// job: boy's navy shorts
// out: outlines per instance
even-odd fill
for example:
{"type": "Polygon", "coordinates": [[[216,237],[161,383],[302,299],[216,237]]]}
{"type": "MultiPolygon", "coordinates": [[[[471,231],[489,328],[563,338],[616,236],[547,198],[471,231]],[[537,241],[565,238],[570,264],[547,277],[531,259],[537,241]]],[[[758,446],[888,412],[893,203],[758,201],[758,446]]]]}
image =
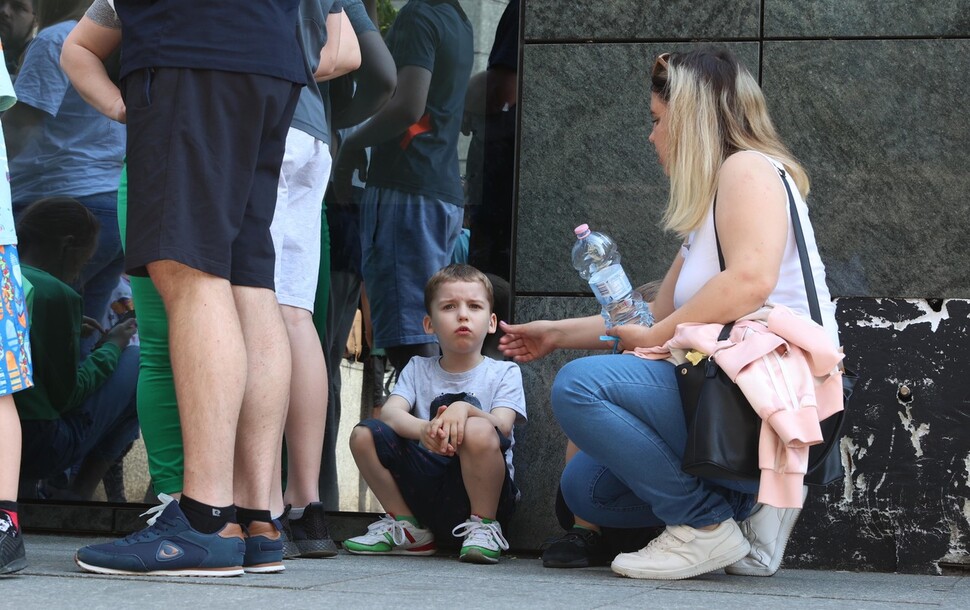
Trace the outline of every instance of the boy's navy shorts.
{"type": "Polygon", "coordinates": [[[126,270],[133,275],[146,275],[146,264],[161,260],[173,260],[209,274],[229,280],[234,285],[274,289],[275,254],[270,229],[275,208],[280,168],[285,148],[285,140],[299,94],[300,85],[268,76],[221,71],[180,68],[138,69],[125,77],[122,85],[127,111],[128,213],[126,248],[126,270]]]}
{"type": "MultiPolygon", "coordinates": [[[[389,470],[398,486],[402,496],[423,527],[431,529],[439,546],[445,545],[450,541],[459,542],[451,533],[452,529],[468,519],[470,512],[470,504],[464,485],[458,456],[441,456],[426,449],[419,442],[401,437],[384,423],[376,419],[367,419],[357,425],[369,428],[372,433],[378,458],[383,466],[389,470]]],[[[506,466],[506,472],[496,514],[504,529],[514,511],[518,491],[506,466]]],[[[511,445],[511,441],[496,428],[503,456],[511,445]]]]}

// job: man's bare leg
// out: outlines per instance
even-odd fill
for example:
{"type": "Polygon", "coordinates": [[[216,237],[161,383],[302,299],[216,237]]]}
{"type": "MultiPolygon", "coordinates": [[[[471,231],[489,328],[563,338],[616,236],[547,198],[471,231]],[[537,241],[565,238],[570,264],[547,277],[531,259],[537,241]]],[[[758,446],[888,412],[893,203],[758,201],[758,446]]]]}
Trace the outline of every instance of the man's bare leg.
{"type": "Polygon", "coordinates": [[[323,351],[310,312],[301,308],[282,305],[281,309],[290,344],[292,367],[288,410],[286,415],[285,434],[287,441],[288,481],[284,502],[298,508],[319,501],[320,471],[327,413],[328,385],[327,370],[323,351]]]}
{"type": "Polygon", "coordinates": [[[233,292],[228,281],[170,260],[162,260],[148,264],[148,271],[165,305],[169,326],[170,351],[182,430],[185,459],[183,495],[212,506],[233,505],[233,477],[236,434],[247,376],[247,353],[233,292]]]}
{"type": "Polygon", "coordinates": [[[249,509],[269,510],[271,494],[289,391],[291,366],[289,342],[274,292],[269,289],[233,286],[232,290],[240,320],[249,366],[236,437],[236,465],[233,476],[235,505],[249,509]]]}

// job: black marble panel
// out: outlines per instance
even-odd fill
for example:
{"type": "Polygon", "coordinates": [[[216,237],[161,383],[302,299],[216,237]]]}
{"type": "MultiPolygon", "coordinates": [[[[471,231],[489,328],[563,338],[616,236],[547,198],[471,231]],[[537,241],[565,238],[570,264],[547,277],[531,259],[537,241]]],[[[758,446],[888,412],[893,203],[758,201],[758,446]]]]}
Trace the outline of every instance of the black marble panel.
{"type": "Polygon", "coordinates": [[[764,0],[764,24],[765,36],[775,38],[798,37],[837,37],[960,36],[970,35],[970,4],[964,0],[934,0],[930,2],[907,0],[881,0],[875,3],[870,0],[764,0]]]}
{"type": "Polygon", "coordinates": [[[943,567],[966,564],[970,553],[970,483],[970,376],[970,355],[966,349],[970,323],[970,300],[927,301],[923,300],[839,299],[838,306],[841,336],[847,355],[847,365],[857,369],[861,377],[846,413],[846,428],[841,450],[847,475],[844,481],[812,493],[790,540],[786,564],[793,567],[939,574],[943,567]]]}
{"type": "Polygon", "coordinates": [[[786,141],[806,166],[814,183],[809,205],[834,296],[965,298],[970,296],[970,258],[965,247],[970,221],[970,117],[961,109],[970,89],[966,76],[970,71],[970,40],[873,40],[851,41],[765,42],[763,57],[763,86],[773,118],[786,141]]]}
{"type": "MultiPolygon", "coordinates": [[[[519,191],[516,249],[516,292],[583,292],[588,290],[570,264],[570,252],[575,239],[573,229],[582,222],[611,235],[619,245],[628,274],[635,285],[663,277],[679,245],[674,235],[666,234],[657,226],[667,201],[668,184],[649,139],[650,128],[648,76],[657,53],[690,48],[687,44],[603,44],[599,45],[526,45],[524,52],[519,191]]],[[[753,72],[758,73],[758,43],[730,43],[730,47],[753,72]]]]}
{"type": "MultiPolygon", "coordinates": [[[[551,386],[559,369],[568,361],[589,354],[579,351],[560,351],[538,361],[521,365],[527,404],[528,424],[516,429],[516,447],[514,453],[516,481],[522,492],[522,498],[512,523],[509,539],[515,549],[537,549],[544,540],[561,532],[554,515],[554,504],[560,476],[563,468],[566,439],[553,415],[550,399],[551,386]]],[[[565,298],[517,298],[515,305],[515,321],[519,323],[540,319],[555,319],[588,315],[597,308],[593,298],[565,298]]]]}
{"type": "Polygon", "coordinates": [[[598,40],[699,39],[732,39],[758,37],[760,28],[760,0],[618,0],[610,2],[591,2],[583,0],[525,0],[525,40],[598,40]]]}

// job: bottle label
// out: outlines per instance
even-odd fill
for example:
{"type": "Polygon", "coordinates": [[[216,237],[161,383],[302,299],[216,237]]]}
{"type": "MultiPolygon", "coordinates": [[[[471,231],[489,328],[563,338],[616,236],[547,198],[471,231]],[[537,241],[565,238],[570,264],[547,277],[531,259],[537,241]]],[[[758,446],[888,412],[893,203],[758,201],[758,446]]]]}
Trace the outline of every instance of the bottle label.
{"type": "Polygon", "coordinates": [[[601,305],[608,305],[629,295],[632,290],[632,285],[620,264],[615,264],[600,270],[590,277],[589,284],[594,295],[601,305]]]}

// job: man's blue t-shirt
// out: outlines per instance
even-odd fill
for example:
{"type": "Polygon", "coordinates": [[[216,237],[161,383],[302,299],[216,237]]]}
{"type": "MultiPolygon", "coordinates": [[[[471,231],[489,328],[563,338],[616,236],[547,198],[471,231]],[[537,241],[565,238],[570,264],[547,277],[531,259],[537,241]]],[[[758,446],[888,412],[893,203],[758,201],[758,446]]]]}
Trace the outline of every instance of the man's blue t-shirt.
{"type": "Polygon", "coordinates": [[[36,136],[29,139],[19,154],[10,161],[12,200],[19,205],[31,203],[40,198],[59,195],[78,197],[117,191],[125,149],[125,126],[107,118],[84,101],[70,83],[59,62],[63,42],[77,22],[71,19],[41,30],[28,47],[14,87],[19,101],[43,112],[44,116],[36,136]]]}
{"type": "MultiPolygon", "coordinates": [[[[341,12],[344,0],[300,0],[300,30],[306,63],[311,73],[315,72],[319,64],[320,51],[327,42],[326,22],[328,15],[341,12]]],[[[298,129],[325,143],[330,144],[330,137],[327,113],[320,88],[310,85],[301,91],[291,124],[292,128],[298,129]]]]}
{"type": "Polygon", "coordinates": [[[367,32],[372,31],[379,31],[371,20],[361,0],[343,0],[343,7],[353,28],[355,33],[358,37],[367,32]]]}
{"type": "Polygon", "coordinates": [[[384,187],[437,198],[461,206],[464,198],[460,181],[457,143],[464,106],[464,100],[473,60],[473,39],[472,26],[456,0],[410,0],[401,10],[386,37],[386,42],[399,70],[405,66],[416,66],[432,72],[425,113],[421,120],[404,133],[375,147],[369,171],[368,186],[384,187]]]}
{"type": "Polygon", "coordinates": [[[207,69],[265,75],[303,84],[308,84],[306,66],[297,33],[299,0],[114,0],[114,7],[122,23],[122,54],[121,77],[137,69],[161,67],[207,69]]]}

